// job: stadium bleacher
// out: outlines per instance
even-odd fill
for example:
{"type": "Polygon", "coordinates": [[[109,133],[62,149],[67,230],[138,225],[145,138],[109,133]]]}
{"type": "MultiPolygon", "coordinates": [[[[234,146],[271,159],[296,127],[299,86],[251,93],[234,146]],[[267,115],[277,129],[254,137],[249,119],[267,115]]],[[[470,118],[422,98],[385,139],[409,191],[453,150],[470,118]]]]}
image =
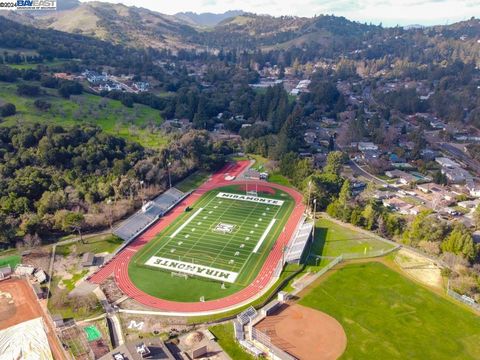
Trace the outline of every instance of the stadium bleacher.
{"type": "Polygon", "coordinates": [[[234,320],[233,322],[234,328],[235,337],[237,341],[245,340],[245,335],[243,325],[238,322],[239,321],[234,320]]]}
{"type": "Polygon", "coordinates": [[[246,341],[242,340],[238,342],[241,343],[239,344],[245,348],[245,349],[251,353],[256,357],[258,357],[263,354],[263,351],[259,349],[252,344],[246,341]]]}
{"type": "Polygon", "coordinates": [[[313,224],[311,222],[305,221],[305,217],[295,233],[295,235],[288,247],[287,253],[285,259],[286,263],[299,262],[312,233],[313,228],[313,224]]]}
{"type": "Polygon", "coordinates": [[[237,315],[237,321],[242,325],[244,325],[248,323],[257,316],[257,312],[253,306],[251,306],[241,313],[237,315]]]}
{"type": "Polygon", "coordinates": [[[143,205],[141,209],[124,221],[114,230],[114,234],[126,241],[128,243],[145,230],[159,218],[162,216],[189,194],[185,193],[175,188],[171,188],[155,198],[151,201],[143,205]]]}

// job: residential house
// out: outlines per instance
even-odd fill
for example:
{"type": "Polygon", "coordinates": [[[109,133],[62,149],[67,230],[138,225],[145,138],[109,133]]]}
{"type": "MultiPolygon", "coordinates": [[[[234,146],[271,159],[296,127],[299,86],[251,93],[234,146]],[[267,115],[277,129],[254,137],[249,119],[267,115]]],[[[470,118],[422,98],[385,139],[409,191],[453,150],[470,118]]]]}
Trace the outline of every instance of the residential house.
{"type": "Polygon", "coordinates": [[[480,197],[480,184],[474,181],[472,180],[474,179],[468,179],[466,182],[466,186],[465,186],[471,196],[476,197],[480,197]]]}
{"type": "Polygon", "coordinates": [[[471,177],[470,173],[466,170],[462,168],[458,167],[459,168],[449,168],[451,167],[445,168],[444,166],[441,171],[447,178],[450,183],[457,184],[465,183],[467,180],[471,179],[471,177]]]}
{"type": "Polygon", "coordinates": [[[434,160],[444,168],[451,168],[449,169],[458,168],[462,167],[456,162],[448,158],[444,157],[438,157],[434,160]]]}
{"type": "Polygon", "coordinates": [[[414,206],[398,198],[393,198],[389,199],[386,199],[382,201],[383,205],[388,208],[399,213],[404,215],[408,215],[411,214],[411,209],[415,208],[414,207],[414,206]]]}
{"type": "Polygon", "coordinates": [[[372,142],[352,142],[350,146],[353,148],[357,148],[358,150],[363,152],[366,151],[374,151],[378,150],[378,146],[376,145],[372,142]]]}

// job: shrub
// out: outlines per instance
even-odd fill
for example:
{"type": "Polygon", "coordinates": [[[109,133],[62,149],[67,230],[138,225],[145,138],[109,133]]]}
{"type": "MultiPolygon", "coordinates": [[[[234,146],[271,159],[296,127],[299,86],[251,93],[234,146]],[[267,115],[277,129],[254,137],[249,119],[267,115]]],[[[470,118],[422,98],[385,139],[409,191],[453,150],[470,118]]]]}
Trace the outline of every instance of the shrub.
{"type": "Polygon", "coordinates": [[[17,94],[23,96],[38,96],[40,93],[40,87],[34,85],[22,84],[17,86],[17,94]]]}
{"type": "Polygon", "coordinates": [[[15,105],[11,103],[8,103],[0,107],[0,114],[2,117],[6,117],[11,116],[16,114],[16,109],[15,105]]]}

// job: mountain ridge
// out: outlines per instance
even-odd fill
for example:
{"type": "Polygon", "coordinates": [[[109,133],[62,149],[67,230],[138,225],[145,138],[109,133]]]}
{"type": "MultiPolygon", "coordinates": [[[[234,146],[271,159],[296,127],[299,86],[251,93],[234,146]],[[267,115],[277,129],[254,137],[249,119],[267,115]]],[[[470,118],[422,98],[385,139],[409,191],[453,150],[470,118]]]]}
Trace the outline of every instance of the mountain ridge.
{"type": "Polygon", "coordinates": [[[200,26],[211,27],[215,26],[226,19],[232,18],[238,16],[245,14],[246,12],[242,10],[230,10],[223,13],[210,13],[212,12],[197,13],[189,11],[190,12],[180,12],[173,15],[177,18],[187,22],[194,26],[200,26]]]}

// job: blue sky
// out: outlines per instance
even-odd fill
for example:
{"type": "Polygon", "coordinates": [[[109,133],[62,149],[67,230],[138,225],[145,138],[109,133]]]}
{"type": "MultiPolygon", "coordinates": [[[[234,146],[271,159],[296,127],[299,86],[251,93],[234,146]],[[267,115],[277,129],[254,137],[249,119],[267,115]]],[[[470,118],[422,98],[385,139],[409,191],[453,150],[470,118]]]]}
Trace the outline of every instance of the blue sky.
{"type": "Polygon", "coordinates": [[[317,14],[332,14],[363,22],[381,23],[386,26],[418,24],[427,25],[446,24],[468,19],[474,16],[480,18],[480,0],[228,0],[178,0],[174,1],[156,0],[100,0],[115,3],[120,2],[127,5],[133,5],[146,8],[168,14],[184,11],[220,13],[229,10],[239,9],[251,12],[276,16],[285,15],[310,16],[317,14]]]}

